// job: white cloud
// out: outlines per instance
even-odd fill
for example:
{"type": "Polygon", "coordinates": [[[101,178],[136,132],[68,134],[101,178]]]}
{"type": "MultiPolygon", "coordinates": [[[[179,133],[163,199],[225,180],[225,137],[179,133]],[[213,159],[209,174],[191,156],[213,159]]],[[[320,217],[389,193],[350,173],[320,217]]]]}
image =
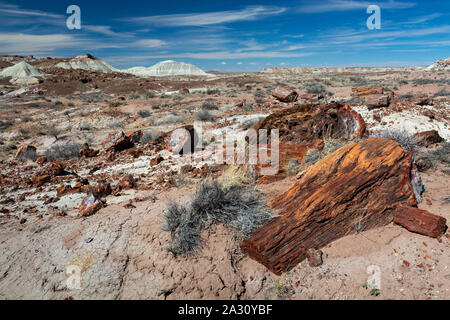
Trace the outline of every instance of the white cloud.
{"type": "Polygon", "coordinates": [[[240,10],[235,10],[214,12],[202,13],[176,14],[141,17],[133,17],[120,20],[139,24],[161,26],[159,27],[199,26],[203,26],[230,23],[240,21],[257,20],[268,16],[281,14],[286,10],[285,8],[268,6],[253,6],[240,10]]]}
{"type": "Polygon", "coordinates": [[[156,48],[161,47],[167,45],[167,42],[164,41],[159,39],[144,39],[134,42],[133,45],[135,46],[147,48],[156,48]]]}
{"type": "Polygon", "coordinates": [[[180,58],[203,59],[217,60],[226,59],[235,59],[258,58],[296,58],[308,56],[313,55],[313,53],[296,53],[290,52],[268,51],[261,51],[241,52],[219,51],[214,51],[212,52],[201,52],[195,53],[191,52],[183,53],[172,54],[156,55],[152,55],[153,58],[180,58]]]}
{"type": "Polygon", "coordinates": [[[49,34],[39,35],[20,33],[0,33],[0,52],[8,54],[41,54],[54,52],[55,50],[62,49],[90,50],[94,49],[111,48],[120,48],[120,45],[107,43],[89,39],[79,38],[72,35],[64,34],[49,34]]]}
{"type": "Polygon", "coordinates": [[[239,65],[240,65],[244,64],[241,62],[236,63],[239,65]]]}
{"type": "Polygon", "coordinates": [[[228,63],[225,62],[221,62],[221,65],[226,65],[228,63]]]}
{"type": "Polygon", "coordinates": [[[325,1],[314,1],[314,3],[302,6],[298,9],[302,12],[307,13],[319,13],[337,11],[347,11],[365,9],[369,6],[374,4],[378,5],[383,9],[404,9],[414,7],[417,3],[407,2],[403,2],[392,0],[381,2],[358,1],[352,0],[329,0],[325,1]]]}

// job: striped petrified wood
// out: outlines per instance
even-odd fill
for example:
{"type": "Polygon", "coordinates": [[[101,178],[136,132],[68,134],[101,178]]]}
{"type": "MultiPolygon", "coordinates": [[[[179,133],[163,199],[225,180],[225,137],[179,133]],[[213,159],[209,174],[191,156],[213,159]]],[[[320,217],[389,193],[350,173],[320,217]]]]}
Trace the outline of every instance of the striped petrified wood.
{"type": "Polygon", "coordinates": [[[400,204],[418,205],[411,179],[413,166],[411,153],[402,149],[394,140],[373,138],[362,142],[344,147],[320,161],[286,191],[272,201],[272,207],[280,212],[280,216],[273,219],[241,244],[241,249],[273,272],[278,275],[288,271],[304,260],[308,249],[319,249],[344,236],[357,231],[363,231],[392,223],[394,210],[400,204]]]}

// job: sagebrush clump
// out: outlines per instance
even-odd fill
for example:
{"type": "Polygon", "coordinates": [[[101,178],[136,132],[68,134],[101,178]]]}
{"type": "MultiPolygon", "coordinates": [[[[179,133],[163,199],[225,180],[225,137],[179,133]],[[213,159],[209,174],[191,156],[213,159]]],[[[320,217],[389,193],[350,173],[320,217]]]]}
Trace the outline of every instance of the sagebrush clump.
{"type": "Polygon", "coordinates": [[[272,218],[271,214],[265,207],[262,201],[260,201],[253,190],[238,186],[227,189],[217,182],[208,182],[202,184],[196,192],[191,202],[186,206],[181,206],[175,202],[170,204],[165,215],[165,224],[162,229],[171,233],[171,243],[167,250],[176,255],[188,255],[193,253],[201,247],[203,241],[201,237],[201,232],[205,229],[214,225],[221,224],[234,230],[236,239],[242,240],[251,237],[253,231],[262,226],[272,218]]]}

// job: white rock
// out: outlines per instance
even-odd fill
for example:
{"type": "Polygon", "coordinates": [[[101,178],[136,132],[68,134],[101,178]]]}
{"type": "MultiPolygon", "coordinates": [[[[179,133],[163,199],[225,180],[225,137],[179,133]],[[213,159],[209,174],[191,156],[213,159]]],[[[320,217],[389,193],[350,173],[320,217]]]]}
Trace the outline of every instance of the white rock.
{"type": "Polygon", "coordinates": [[[172,60],[168,60],[159,63],[153,66],[148,68],[142,67],[136,67],[124,70],[121,72],[133,74],[137,76],[144,77],[149,77],[178,76],[182,75],[205,76],[210,76],[202,70],[197,67],[193,65],[181,62],[177,62],[172,60]]]}

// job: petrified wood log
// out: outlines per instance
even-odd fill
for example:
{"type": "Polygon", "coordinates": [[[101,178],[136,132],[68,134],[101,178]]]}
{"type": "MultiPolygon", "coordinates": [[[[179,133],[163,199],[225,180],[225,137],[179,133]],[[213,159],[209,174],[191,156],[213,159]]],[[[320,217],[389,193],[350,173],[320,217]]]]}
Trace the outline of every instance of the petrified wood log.
{"type": "Polygon", "coordinates": [[[394,213],[394,221],[395,223],[404,227],[409,231],[417,233],[434,238],[437,238],[444,234],[446,229],[446,219],[442,217],[435,215],[423,210],[406,205],[402,204],[403,205],[398,206],[394,213]]]}
{"type": "Polygon", "coordinates": [[[267,224],[254,232],[252,237],[241,244],[241,249],[273,272],[278,275],[288,271],[305,259],[307,249],[319,249],[344,236],[352,233],[386,225],[392,222],[395,208],[402,203],[417,205],[412,178],[414,169],[411,153],[402,149],[399,144],[392,140],[371,138],[363,142],[343,147],[319,162],[285,192],[272,201],[272,207],[282,215],[273,219],[267,224]]]}
{"type": "Polygon", "coordinates": [[[272,93],[272,96],[276,98],[278,100],[282,102],[289,103],[297,101],[298,97],[298,93],[295,91],[283,85],[279,85],[272,93]]]}
{"type": "Polygon", "coordinates": [[[341,139],[353,139],[360,138],[365,134],[366,126],[364,121],[361,116],[347,105],[336,103],[325,105],[302,104],[294,107],[276,112],[264,119],[253,127],[254,130],[266,129],[269,137],[272,129],[279,129],[280,143],[295,143],[299,144],[306,143],[311,143],[316,144],[318,139],[322,140],[326,138],[341,139]]]}

